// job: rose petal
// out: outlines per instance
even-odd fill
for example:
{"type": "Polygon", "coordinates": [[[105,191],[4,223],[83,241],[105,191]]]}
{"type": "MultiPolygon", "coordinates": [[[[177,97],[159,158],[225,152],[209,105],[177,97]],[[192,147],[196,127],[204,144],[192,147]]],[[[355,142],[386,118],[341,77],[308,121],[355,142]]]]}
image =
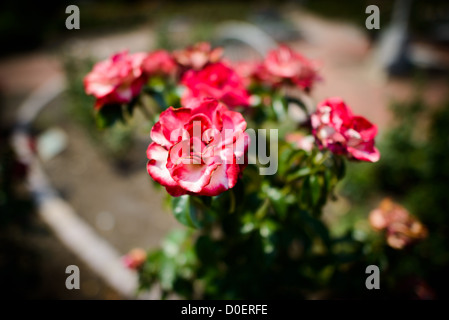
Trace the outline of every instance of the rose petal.
{"type": "Polygon", "coordinates": [[[190,192],[197,193],[201,191],[210,181],[212,172],[219,164],[213,164],[209,165],[203,164],[185,164],[181,163],[175,165],[171,170],[171,175],[178,185],[190,192]]]}
{"type": "Polygon", "coordinates": [[[165,186],[173,187],[178,186],[171,176],[169,171],[166,167],[168,155],[168,151],[163,147],[153,142],[149,146],[147,150],[147,157],[149,160],[147,164],[147,170],[151,177],[156,181],[165,186]]]}
{"type": "Polygon", "coordinates": [[[370,143],[365,143],[361,144],[356,147],[348,147],[347,150],[349,154],[353,157],[358,160],[373,162],[377,162],[380,158],[380,153],[377,148],[374,147],[372,142],[368,142],[370,143]]]}
{"type": "Polygon", "coordinates": [[[210,182],[201,190],[200,195],[209,196],[213,196],[218,195],[227,190],[234,187],[239,177],[240,169],[239,165],[233,164],[224,164],[217,167],[213,172],[211,176],[210,182]]]}

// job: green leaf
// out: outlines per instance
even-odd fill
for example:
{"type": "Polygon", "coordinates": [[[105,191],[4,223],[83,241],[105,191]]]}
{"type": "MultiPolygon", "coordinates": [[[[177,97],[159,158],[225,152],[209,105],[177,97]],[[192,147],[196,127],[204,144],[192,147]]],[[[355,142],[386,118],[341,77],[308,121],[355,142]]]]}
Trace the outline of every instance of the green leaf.
{"type": "Polygon", "coordinates": [[[285,102],[282,98],[278,97],[274,97],[273,100],[272,104],[273,110],[276,115],[276,118],[281,122],[286,120],[287,116],[287,110],[285,102]]]}
{"type": "Polygon", "coordinates": [[[312,204],[313,206],[317,205],[321,195],[321,185],[319,179],[317,175],[313,175],[309,177],[309,182],[312,204]]]}
{"type": "Polygon", "coordinates": [[[113,125],[118,121],[124,121],[122,109],[121,105],[117,104],[109,104],[111,105],[106,105],[102,106],[100,110],[96,111],[95,116],[96,124],[99,129],[104,129],[109,127],[113,125]]]}
{"type": "Polygon", "coordinates": [[[208,236],[203,235],[198,238],[195,245],[195,249],[198,255],[198,259],[204,264],[214,264],[218,257],[217,246],[208,236]]]}
{"type": "Polygon", "coordinates": [[[162,246],[163,252],[166,257],[175,257],[180,253],[181,247],[184,241],[185,241],[189,234],[190,233],[185,230],[173,230],[163,239],[162,246]]]}
{"type": "Polygon", "coordinates": [[[271,187],[267,184],[263,184],[262,189],[263,193],[267,196],[271,203],[277,213],[283,217],[285,217],[285,216],[287,212],[287,204],[285,200],[285,195],[278,189],[274,187],[271,187]]]}
{"type": "Polygon", "coordinates": [[[311,238],[316,237],[314,236],[319,236],[323,243],[327,248],[329,248],[331,244],[331,242],[328,229],[327,228],[321,220],[310,215],[307,211],[301,210],[299,212],[302,222],[308,231],[311,238]]]}
{"type": "Polygon", "coordinates": [[[266,198],[262,204],[258,209],[255,214],[256,219],[261,219],[265,216],[268,211],[270,202],[269,199],[266,198]]]}
{"type": "Polygon", "coordinates": [[[164,96],[164,92],[161,90],[164,88],[156,86],[152,84],[154,86],[152,87],[144,87],[144,92],[151,96],[151,97],[157,104],[160,110],[161,111],[166,110],[168,107],[166,100],[164,96]]]}
{"type": "Polygon", "coordinates": [[[142,268],[138,270],[139,274],[139,290],[149,289],[156,283],[163,255],[162,251],[159,249],[154,251],[148,252],[146,260],[142,268]]]}
{"type": "Polygon", "coordinates": [[[173,287],[174,282],[176,278],[176,266],[174,260],[163,257],[161,263],[161,265],[159,271],[159,276],[160,282],[162,289],[167,290],[171,290],[173,287]]]}
{"type": "Polygon", "coordinates": [[[173,213],[176,219],[181,223],[186,226],[194,228],[200,228],[200,223],[198,220],[198,215],[199,213],[195,205],[193,205],[192,200],[190,195],[185,195],[178,197],[172,197],[172,207],[173,213]]]}
{"type": "Polygon", "coordinates": [[[312,172],[311,168],[307,167],[303,167],[297,171],[287,176],[287,182],[291,182],[298,179],[305,177],[311,174],[312,172]]]}
{"type": "Polygon", "coordinates": [[[345,173],[345,163],[344,159],[340,156],[335,155],[333,156],[335,167],[335,173],[338,179],[339,180],[340,180],[344,177],[345,173]]]}
{"type": "Polygon", "coordinates": [[[287,102],[287,106],[289,103],[293,103],[299,106],[305,113],[308,117],[309,113],[308,110],[305,104],[299,99],[292,97],[289,96],[285,98],[287,102]]]}

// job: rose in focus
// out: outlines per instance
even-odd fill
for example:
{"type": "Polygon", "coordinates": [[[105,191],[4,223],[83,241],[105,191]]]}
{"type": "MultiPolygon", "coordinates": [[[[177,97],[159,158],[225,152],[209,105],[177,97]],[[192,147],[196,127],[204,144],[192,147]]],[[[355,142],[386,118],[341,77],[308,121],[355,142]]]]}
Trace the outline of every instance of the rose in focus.
{"type": "Polygon", "coordinates": [[[246,127],[246,122],[241,114],[230,110],[225,106],[214,99],[204,98],[193,103],[188,106],[176,109],[171,107],[160,114],[159,120],[153,127],[151,131],[152,142],[147,149],[148,162],[147,167],[148,172],[153,179],[166,187],[167,192],[173,196],[180,196],[186,194],[197,195],[214,196],[234,187],[245,165],[244,162],[249,142],[249,137],[244,131],[246,127]]]}

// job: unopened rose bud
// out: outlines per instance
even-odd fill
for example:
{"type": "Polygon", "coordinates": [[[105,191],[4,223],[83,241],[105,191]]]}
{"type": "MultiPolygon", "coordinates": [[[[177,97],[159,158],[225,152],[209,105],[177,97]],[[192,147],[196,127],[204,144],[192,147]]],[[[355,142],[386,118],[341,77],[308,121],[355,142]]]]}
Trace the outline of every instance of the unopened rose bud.
{"type": "Polygon", "coordinates": [[[127,268],[135,270],[142,266],[146,259],[146,255],[147,255],[145,250],[138,248],[134,248],[136,249],[132,249],[129,253],[122,257],[123,261],[123,262],[127,268]]]}

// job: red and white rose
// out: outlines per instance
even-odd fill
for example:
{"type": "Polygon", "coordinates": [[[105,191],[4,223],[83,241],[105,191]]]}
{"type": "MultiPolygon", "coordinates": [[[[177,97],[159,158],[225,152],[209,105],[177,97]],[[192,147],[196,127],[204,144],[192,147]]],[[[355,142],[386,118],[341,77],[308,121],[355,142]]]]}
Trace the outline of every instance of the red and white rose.
{"type": "Polygon", "coordinates": [[[103,105],[110,104],[115,104],[128,103],[139,94],[146,80],[146,77],[142,70],[142,63],[147,55],[146,53],[140,53],[130,54],[126,51],[122,51],[112,56],[108,59],[95,64],[92,71],[85,76],[84,81],[84,86],[87,94],[95,96],[96,99],[95,108],[100,109],[103,105]]]}
{"type": "Polygon", "coordinates": [[[249,142],[249,137],[244,131],[246,127],[246,122],[241,114],[230,110],[215,99],[205,98],[188,106],[176,109],[171,107],[160,114],[159,120],[153,127],[151,131],[152,142],[147,149],[148,162],[147,167],[148,172],[153,179],[163,185],[171,196],[180,196],[186,194],[197,195],[214,196],[234,187],[245,165],[245,156],[249,142]]]}
{"type": "Polygon", "coordinates": [[[312,132],[320,148],[327,148],[335,154],[345,155],[349,158],[363,161],[374,162],[378,161],[380,157],[378,149],[374,146],[375,142],[374,140],[377,133],[377,126],[360,116],[355,116],[350,109],[341,98],[334,97],[325,100],[318,104],[316,111],[311,116],[312,132]]]}

